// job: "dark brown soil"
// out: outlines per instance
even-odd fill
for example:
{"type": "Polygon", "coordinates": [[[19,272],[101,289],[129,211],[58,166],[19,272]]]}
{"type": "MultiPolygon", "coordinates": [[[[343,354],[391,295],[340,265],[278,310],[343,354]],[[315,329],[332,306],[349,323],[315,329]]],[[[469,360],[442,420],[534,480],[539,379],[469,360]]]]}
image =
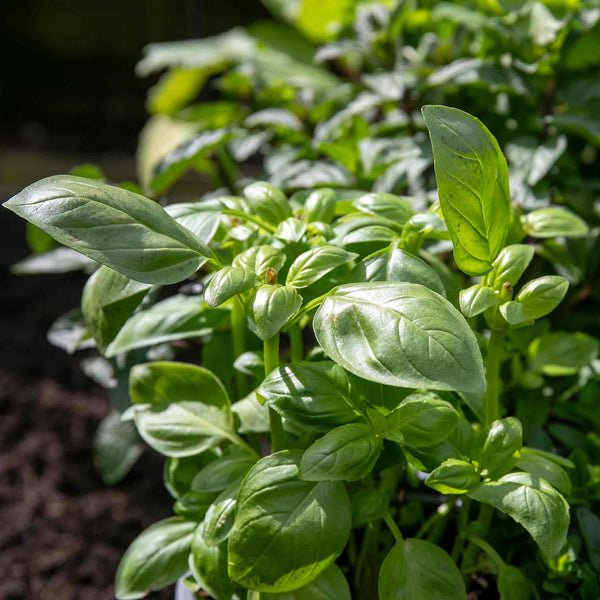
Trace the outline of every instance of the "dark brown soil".
{"type": "MultiPolygon", "coordinates": [[[[114,598],[113,577],[124,549],[143,528],[169,514],[171,502],[161,484],[161,460],[147,453],[123,482],[111,489],[104,486],[95,472],[92,462],[91,442],[99,420],[109,411],[109,401],[103,394],[96,392],[91,394],[69,391],[50,379],[28,384],[15,376],[0,372],[0,538],[0,598],[4,600],[30,599],[57,600],[103,600],[114,598]]],[[[172,598],[172,590],[150,596],[154,598],[172,598]]]]}

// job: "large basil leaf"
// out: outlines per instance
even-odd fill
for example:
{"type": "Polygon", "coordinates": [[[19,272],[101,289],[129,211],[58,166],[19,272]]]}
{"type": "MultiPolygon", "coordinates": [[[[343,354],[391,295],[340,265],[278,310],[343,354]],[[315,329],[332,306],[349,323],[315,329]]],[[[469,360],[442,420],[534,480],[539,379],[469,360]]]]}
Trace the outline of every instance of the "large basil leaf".
{"type": "Polygon", "coordinates": [[[425,286],[445,297],[446,293],[444,286],[438,274],[423,260],[398,248],[394,246],[376,252],[368,256],[358,265],[352,274],[354,281],[361,282],[365,281],[369,282],[380,281],[417,283],[425,286]]]}
{"type": "Polygon", "coordinates": [[[302,480],[317,481],[354,481],[365,477],[373,468],[383,448],[382,438],[377,437],[370,426],[360,423],[351,423],[334,429],[311,445],[305,452],[300,463],[300,476],[302,480]]]}
{"type": "Polygon", "coordinates": [[[432,543],[417,539],[408,539],[404,541],[398,541],[385,558],[379,574],[379,600],[465,600],[466,592],[462,576],[456,565],[449,555],[440,547],[432,543]]]}
{"type": "Polygon", "coordinates": [[[115,595],[118,600],[125,600],[143,598],[150,590],[159,589],[173,583],[188,570],[188,557],[193,534],[198,524],[194,522],[189,522],[177,517],[172,517],[156,523],[147,529],[133,541],[120,562],[116,576],[115,587],[115,595]]]}
{"type": "Polygon", "coordinates": [[[342,265],[355,259],[358,255],[332,245],[323,245],[311,249],[298,256],[290,267],[286,281],[286,285],[298,288],[304,288],[314,283],[329,272],[342,265]]]}
{"type": "Polygon", "coordinates": [[[211,309],[206,306],[202,298],[190,296],[177,295],[157,303],[149,308],[133,315],[122,327],[113,341],[106,350],[105,354],[108,358],[135,349],[166,342],[209,335],[216,329],[228,327],[230,318],[230,311],[225,309],[211,309]]]}
{"type": "Polygon", "coordinates": [[[393,386],[474,392],[485,391],[485,381],[482,358],[475,336],[464,318],[456,308],[440,295],[419,284],[378,282],[341,286],[325,299],[314,318],[314,327],[318,342],[333,360],[351,372],[366,379],[393,386]]]}
{"type": "Polygon", "coordinates": [[[355,397],[344,370],[333,362],[325,361],[321,362],[301,362],[279,368],[271,372],[257,389],[257,394],[271,407],[288,420],[309,431],[326,432],[334,427],[355,421],[359,418],[359,413],[353,408],[355,397]]]}
{"type": "Polygon", "coordinates": [[[334,220],[337,201],[335,192],[329,188],[323,188],[312,191],[306,198],[304,205],[304,217],[307,223],[315,222],[330,223],[334,220]]]}
{"type": "Polygon", "coordinates": [[[207,369],[183,363],[165,362],[157,362],[134,366],[130,375],[130,399],[136,406],[133,413],[136,425],[140,434],[149,445],[159,452],[167,456],[189,456],[203,451],[226,439],[236,440],[233,428],[233,417],[227,392],[219,380],[207,369]]]}
{"type": "Polygon", "coordinates": [[[350,504],[343,484],[336,482],[309,482],[298,479],[298,468],[303,452],[286,450],[260,460],[245,478],[238,494],[235,523],[229,538],[229,574],[233,580],[251,589],[268,592],[289,592],[308,584],[333,563],[343,550],[350,534],[351,522],[350,504]]]}
{"type": "Polygon", "coordinates": [[[454,246],[454,257],[459,268],[469,275],[482,275],[491,269],[492,263],[504,245],[508,230],[510,207],[510,199],[507,164],[496,140],[488,130],[478,119],[460,110],[443,106],[426,106],[421,109],[432,140],[436,178],[442,211],[454,246]]]}
{"type": "Polygon", "coordinates": [[[132,279],[153,284],[169,284],[181,281],[193,274],[211,255],[211,250],[188,230],[181,226],[156,203],[142,196],[120,188],[74,176],[54,176],[39,181],[29,186],[3,205],[40,228],[62,244],[118,271],[132,279]]]}
{"type": "Polygon", "coordinates": [[[334,563],[320,574],[317,578],[307,585],[291,592],[276,594],[271,594],[263,592],[250,591],[247,600],[351,600],[350,589],[347,581],[340,569],[334,563]]]}
{"type": "Polygon", "coordinates": [[[121,328],[133,313],[150,289],[150,285],[135,281],[108,267],[102,266],[91,276],[84,287],[82,298],[82,312],[89,330],[101,352],[112,342],[121,328]]]}
{"type": "Polygon", "coordinates": [[[521,471],[527,472],[536,477],[543,479],[559,491],[559,492],[568,496],[571,492],[572,486],[571,481],[564,468],[549,457],[537,453],[526,448],[523,448],[520,456],[515,466],[521,471]]]}
{"type": "Polygon", "coordinates": [[[497,481],[484,482],[480,486],[469,492],[469,496],[476,500],[489,504],[510,516],[527,530],[543,552],[549,557],[555,556],[561,549],[566,539],[569,523],[569,507],[563,496],[542,479],[528,473],[517,472],[506,475],[497,481]]]}
{"type": "Polygon", "coordinates": [[[459,414],[450,403],[442,400],[433,394],[417,393],[411,395],[401,402],[399,406],[385,417],[385,436],[403,445],[411,447],[422,447],[433,446],[445,440],[454,430],[457,426],[459,421],[459,414]]]}
{"type": "Polygon", "coordinates": [[[268,223],[277,224],[284,220],[292,215],[291,207],[285,195],[277,188],[266,182],[255,182],[244,188],[243,193],[249,204],[253,212],[268,223]]]}
{"type": "Polygon", "coordinates": [[[300,308],[302,304],[302,298],[294,288],[290,286],[273,285],[265,284],[258,288],[248,303],[246,311],[249,327],[261,340],[266,341],[274,337],[285,325],[288,321],[300,308]]]}

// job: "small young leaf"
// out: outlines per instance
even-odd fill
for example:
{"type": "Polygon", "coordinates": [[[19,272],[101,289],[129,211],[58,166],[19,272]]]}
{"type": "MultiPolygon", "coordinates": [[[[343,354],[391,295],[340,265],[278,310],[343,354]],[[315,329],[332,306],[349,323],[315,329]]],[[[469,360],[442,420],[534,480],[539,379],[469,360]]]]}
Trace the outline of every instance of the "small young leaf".
{"type": "Polygon", "coordinates": [[[508,283],[512,286],[515,286],[529,265],[534,255],[534,247],[530,245],[520,244],[514,244],[506,247],[502,250],[494,262],[492,269],[485,277],[485,284],[495,290],[500,290],[504,283],[508,283]]]}
{"type": "Polygon", "coordinates": [[[242,267],[256,274],[259,280],[264,281],[269,268],[278,272],[284,264],[286,259],[285,255],[282,251],[270,246],[262,245],[252,247],[236,256],[233,261],[233,267],[242,267]]]}
{"type": "Polygon", "coordinates": [[[212,462],[206,466],[194,477],[191,487],[192,490],[204,493],[209,492],[220,492],[234,484],[239,484],[245,475],[256,462],[258,457],[249,453],[243,449],[235,446],[229,446],[218,460],[212,462]]]}
{"type": "Polygon", "coordinates": [[[566,540],[569,524],[569,507],[563,496],[542,479],[528,473],[511,473],[496,481],[483,482],[480,486],[468,493],[471,498],[489,504],[510,516],[527,530],[545,555],[552,557],[558,553],[566,540]]]}
{"type": "Polygon", "coordinates": [[[404,600],[408,598],[412,600],[465,600],[466,592],[462,576],[456,565],[449,555],[441,548],[435,544],[417,539],[408,539],[396,543],[384,560],[379,575],[379,600],[404,600]]]}
{"type": "Polygon", "coordinates": [[[340,266],[355,259],[358,255],[333,245],[322,245],[311,249],[298,256],[290,267],[286,281],[286,285],[296,288],[304,288],[314,283],[331,271],[340,266]]]}
{"type": "Polygon", "coordinates": [[[239,488],[239,481],[221,492],[221,493],[208,508],[204,519],[203,532],[203,538],[205,543],[210,546],[218,545],[227,539],[233,526],[235,515],[236,498],[239,488]]]}
{"type": "Polygon", "coordinates": [[[350,504],[343,484],[336,482],[307,482],[298,479],[298,469],[302,455],[302,451],[286,450],[261,459],[244,479],[237,498],[235,523],[229,538],[229,575],[235,581],[253,590],[277,593],[292,591],[309,583],[334,562],[344,548],[350,534],[351,522],[350,504]]]}
{"type": "Polygon", "coordinates": [[[177,517],[171,517],[154,524],[137,537],[128,548],[119,565],[115,583],[115,595],[118,600],[130,600],[142,598],[151,590],[160,589],[174,582],[188,570],[187,562],[193,535],[198,525],[194,522],[189,522],[177,517]]]}
{"type": "Polygon", "coordinates": [[[477,461],[479,465],[479,472],[485,477],[496,479],[511,470],[518,460],[518,454],[522,447],[522,440],[523,436],[521,423],[516,417],[509,417],[495,421],[481,432],[480,437],[482,441],[477,453],[477,461]]]}
{"type": "Polygon", "coordinates": [[[386,425],[385,436],[403,445],[411,447],[426,447],[438,444],[447,438],[458,425],[459,415],[450,403],[439,399],[436,395],[417,392],[408,397],[393,411],[386,416],[386,425]]]}
{"type": "Polygon", "coordinates": [[[292,286],[271,285],[265,284],[258,288],[249,302],[246,311],[249,327],[261,340],[266,341],[274,337],[300,308],[302,304],[302,298],[292,286]]]}
{"type": "Polygon", "coordinates": [[[550,313],[558,306],[566,294],[569,285],[567,280],[558,276],[545,276],[530,281],[520,290],[515,299],[500,306],[500,311],[507,322],[513,326],[525,325],[550,313]]]}
{"type": "Polygon", "coordinates": [[[430,487],[443,494],[461,494],[466,493],[480,483],[481,479],[471,463],[461,460],[453,459],[449,459],[444,462],[429,475],[425,482],[430,487]]]}
{"type": "Polygon", "coordinates": [[[569,237],[578,237],[588,235],[589,229],[585,221],[571,212],[563,208],[555,207],[547,207],[530,212],[521,218],[522,223],[528,235],[538,238],[551,238],[560,236],[569,237]]]}
{"type": "Polygon", "coordinates": [[[218,306],[231,298],[252,288],[258,283],[258,279],[254,272],[248,270],[242,267],[237,267],[225,266],[215,273],[205,290],[204,297],[207,304],[212,307],[218,306]]]}
{"type": "Polygon", "coordinates": [[[443,106],[426,106],[421,109],[432,140],[435,170],[442,212],[452,239],[456,263],[465,273],[475,276],[484,274],[492,268],[492,263],[504,245],[508,230],[510,199],[507,164],[496,140],[488,130],[478,119],[460,110],[443,106]]]}
{"type": "Polygon", "coordinates": [[[360,423],[352,423],[333,429],[314,443],[305,451],[300,464],[300,478],[309,481],[354,481],[365,477],[373,468],[383,448],[383,441],[376,436],[368,425],[360,423]]]}
{"type": "Polygon", "coordinates": [[[342,368],[330,361],[302,362],[282,367],[271,372],[257,389],[257,394],[265,400],[268,405],[287,419],[304,429],[316,432],[326,432],[335,427],[355,421],[359,418],[359,414],[353,407],[357,400],[350,385],[346,374],[342,368]]]}
{"type": "Polygon", "coordinates": [[[323,188],[311,192],[306,198],[304,206],[304,216],[307,223],[317,222],[330,223],[334,220],[336,205],[336,193],[331,189],[327,188],[323,188]]]}
{"type": "Polygon", "coordinates": [[[181,226],[156,203],[144,197],[117,187],[73,176],[53,176],[34,183],[6,202],[4,206],[39,227],[63,245],[78,251],[92,259],[113,269],[132,279],[152,284],[172,284],[186,279],[211,257],[211,250],[188,230],[181,226]]]}
{"type": "Polygon", "coordinates": [[[416,213],[409,199],[385,193],[372,193],[362,196],[352,204],[360,211],[371,215],[381,217],[392,221],[398,225],[403,225],[416,213]]]}
{"type": "Polygon", "coordinates": [[[249,204],[254,214],[268,222],[276,225],[292,215],[291,207],[286,197],[281,191],[270,184],[265,182],[256,182],[249,185],[244,189],[243,193],[249,204]]]}
{"type": "Polygon", "coordinates": [[[496,305],[496,297],[492,288],[481,284],[477,284],[461,291],[459,297],[460,307],[463,314],[467,317],[473,317],[496,305]]]}
{"type": "Polygon", "coordinates": [[[339,287],[325,299],[314,318],[314,328],[319,344],[333,360],[353,373],[366,379],[392,386],[480,392],[486,390],[481,354],[474,335],[461,313],[440,295],[419,284],[378,282],[374,283],[345,285],[339,287]]]}

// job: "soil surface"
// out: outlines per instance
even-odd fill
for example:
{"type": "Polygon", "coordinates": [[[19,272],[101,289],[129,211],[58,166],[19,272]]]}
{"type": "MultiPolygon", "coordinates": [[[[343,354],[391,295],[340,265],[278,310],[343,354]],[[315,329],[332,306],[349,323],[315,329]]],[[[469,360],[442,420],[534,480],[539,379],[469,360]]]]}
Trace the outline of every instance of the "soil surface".
{"type": "MultiPolygon", "coordinates": [[[[78,304],[85,276],[78,274],[51,276],[14,277],[7,267],[25,256],[24,225],[3,209],[0,213],[1,254],[0,262],[0,492],[0,600],[109,600],[114,597],[113,580],[120,558],[131,541],[148,525],[171,514],[172,500],[162,485],[162,458],[147,450],[125,480],[111,488],[105,486],[95,471],[92,460],[92,440],[98,424],[110,409],[109,395],[89,382],[79,367],[79,358],[67,354],[46,342],[46,330],[55,319],[78,304]]],[[[173,589],[150,594],[150,599],[173,598],[173,589]]]]}

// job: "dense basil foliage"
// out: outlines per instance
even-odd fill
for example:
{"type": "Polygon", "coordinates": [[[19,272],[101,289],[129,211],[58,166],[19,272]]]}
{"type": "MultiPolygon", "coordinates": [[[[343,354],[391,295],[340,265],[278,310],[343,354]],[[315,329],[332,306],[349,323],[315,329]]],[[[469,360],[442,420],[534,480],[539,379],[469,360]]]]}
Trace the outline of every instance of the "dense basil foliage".
{"type": "Polygon", "coordinates": [[[15,267],[21,273],[84,268],[90,273],[79,309],[60,318],[49,333],[50,340],[71,352],[95,346],[101,356],[86,359],[85,370],[110,390],[116,408],[99,430],[94,458],[107,484],[119,482],[140,453],[142,440],[165,457],[164,482],[174,499],[173,516],[142,532],[126,552],[117,575],[117,598],[139,598],[180,578],[196,597],[232,600],[465,599],[469,592],[513,599],[554,598],[596,600],[600,595],[600,488],[598,299],[600,295],[598,193],[600,6],[593,0],[530,2],[264,1],[281,23],[262,23],[203,40],[151,45],[138,67],[140,75],[166,71],[148,96],[149,121],[142,134],[138,156],[140,188],[112,185],[87,168],[32,184],[5,205],[29,221],[28,238],[35,254],[15,267]],[[172,202],[190,169],[213,178],[213,191],[194,202],[172,202]],[[205,85],[218,89],[223,98],[206,104],[195,101],[205,85]]]}

